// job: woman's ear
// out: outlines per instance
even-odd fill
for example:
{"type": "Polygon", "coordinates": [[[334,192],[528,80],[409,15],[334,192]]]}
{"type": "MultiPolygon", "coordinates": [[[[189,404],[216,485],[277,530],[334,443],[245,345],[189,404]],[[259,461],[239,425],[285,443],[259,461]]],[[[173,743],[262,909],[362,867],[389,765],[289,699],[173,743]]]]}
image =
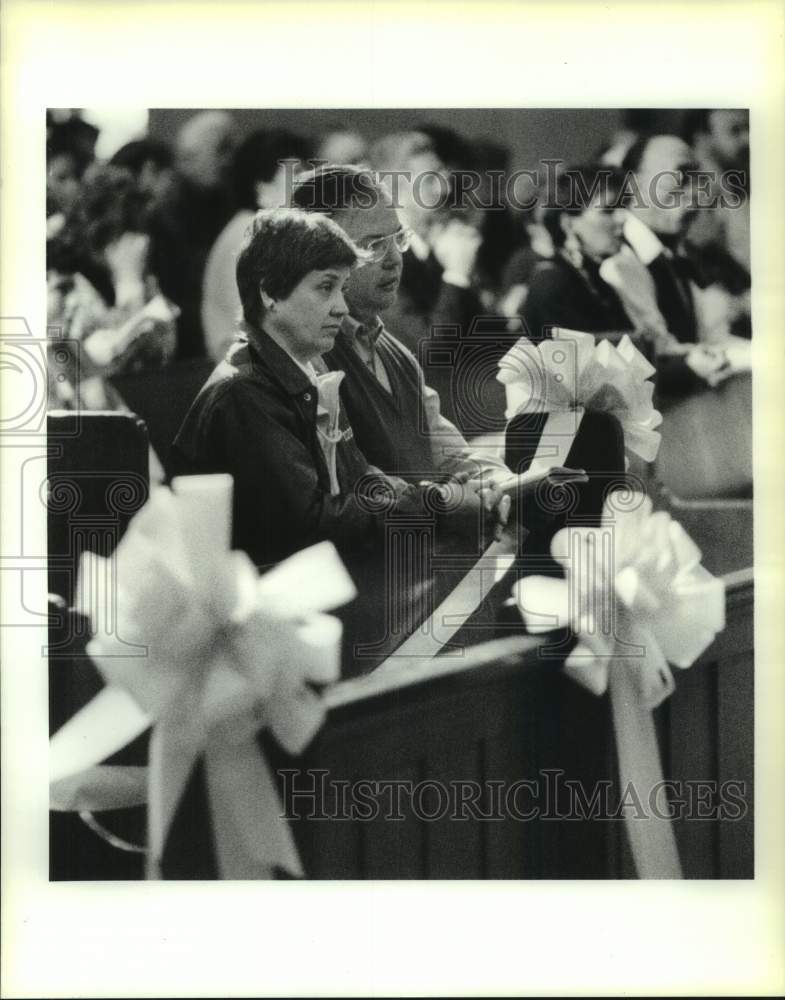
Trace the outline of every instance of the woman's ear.
{"type": "Polygon", "coordinates": [[[275,301],[264,289],[260,287],[259,291],[261,300],[265,310],[269,311],[273,309],[275,305],[275,301]]]}

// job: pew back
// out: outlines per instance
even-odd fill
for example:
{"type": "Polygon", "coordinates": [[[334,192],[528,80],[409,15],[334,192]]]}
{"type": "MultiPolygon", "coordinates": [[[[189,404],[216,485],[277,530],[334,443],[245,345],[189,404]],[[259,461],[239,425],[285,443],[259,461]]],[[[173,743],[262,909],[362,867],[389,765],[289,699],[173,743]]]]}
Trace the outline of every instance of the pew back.
{"type": "MultiPolygon", "coordinates": [[[[579,818],[597,788],[615,803],[618,789],[609,703],[574,685],[558,668],[567,649],[549,659],[538,646],[519,656],[472,668],[455,661],[451,668],[439,663],[413,680],[411,670],[392,677],[379,674],[338,685],[324,730],[283,781],[284,799],[310,878],[373,878],[614,878],[635,876],[621,819],[579,818]]],[[[675,828],[686,877],[748,878],[753,876],[753,633],[751,572],[728,576],[727,629],[689,671],[678,671],[676,693],[655,713],[665,778],[678,783],[677,795],[688,798],[675,828]],[[740,784],[741,816],[721,807],[722,782],[740,784]],[[714,819],[700,819],[696,802],[702,793],[715,803],[714,819]]]]}
{"type": "Polygon", "coordinates": [[[47,493],[49,590],[63,598],[69,606],[73,601],[79,559],[82,551],[89,550],[105,556],[111,553],[134,515],[146,502],[149,487],[148,436],[144,422],[136,415],[118,412],[51,411],[47,419],[47,493]]]}
{"type": "Polygon", "coordinates": [[[661,445],[655,468],[656,477],[679,497],[686,499],[752,496],[752,376],[746,373],[735,375],[716,388],[697,392],[664,408],[661,445]]]}
{"type": "Polygon", "coordinates": [[[172,442],[190,406],[202,386],[207,380],[214,366],[210,360],[199,358],[175,362],[163,369],[116,376],[111,381],[130,410],[142,417],[148,429],[151,444],[167,473],[169,473],[169,454],[172,442]]]}

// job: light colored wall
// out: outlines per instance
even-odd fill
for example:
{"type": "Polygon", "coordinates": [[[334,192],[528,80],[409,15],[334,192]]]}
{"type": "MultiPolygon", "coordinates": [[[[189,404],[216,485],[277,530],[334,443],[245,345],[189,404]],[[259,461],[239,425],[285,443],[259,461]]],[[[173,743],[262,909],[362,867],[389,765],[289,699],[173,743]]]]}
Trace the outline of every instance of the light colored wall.
{"type": "MultiPolygon", "coordinates": [[[[620,124],[621,112],[616,109],[443,109],[244,109],[232,110],[244,134],[261,127],[285,127],[316,137],[325,132],[342,127],[356,129],[372,140],[388,132],[413,129],[420,121],[449,126],[470,139],[489,138],[510,148],[512,169],[534,169],[541,158],[562,157],[571,162],[583,161],[591,157],[620,124]]],[[[171,141],[181,126],[197,109],[152,109],[150,115],[150,135],[171,141]]]]}

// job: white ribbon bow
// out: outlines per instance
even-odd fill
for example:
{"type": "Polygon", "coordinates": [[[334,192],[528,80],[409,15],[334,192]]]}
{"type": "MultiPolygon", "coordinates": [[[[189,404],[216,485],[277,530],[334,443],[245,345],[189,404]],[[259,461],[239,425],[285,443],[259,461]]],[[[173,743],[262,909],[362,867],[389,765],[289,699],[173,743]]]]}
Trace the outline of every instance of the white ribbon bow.
{"type": "Polygon", "coordinates": [[[355,589],[332,544],[323,543],[297,554],[261,578],[245,553],[229,551],[232,484],[230,476],[201,476],[173,480],[173,491],[158,489],[132,523],[111,560],[85,553],[80,569],[79,608],[90,617],[94,636],[86,649],[106,679],[107,687],[53,736],[50,743],[52,808],[64,809],[116,808],[143,801],[140,791],[145,784],[148,802],[149,875],[157,878],[164,846],[178,803],[197,757],[203,753],[219,869],[223,878],[264,878],[276,867],[302,874],[291,832],[279,816],[278,794],[255,740],[256,731],[268,725],[287,752],[300,753],[321,725],[324,710],[320,698],[307,683],[328,684],[339,676],[341,622],[322,613],[355,597],[355,589]],[[152,725],[148,775],[95,766],[152,725]]]}
{"type": "Polygon", "coordinates": [[[655,429],[662,421],[662,415],[652,406],[654,384],[649,380],[655,370],[625,334],[617,346],[606,340],[596,341],[592,334],[554,327],[551,338],[536,345],[522,337],[500,361],[497,379],[505,385],[507,401],[506,417],[510,419],[520,413],[546,413],[550,414],[540,440],[558,448],[557,458],[548,458],[551,464],[564,464],[584,411],[588,409],[610,413],[618,418],[623,428],[626,448],[646,461],[653,461],[659,448],[660,435],[655,429]]]}
{"type": "MultiPolygon", "coordinates": [[[[513,587],[517,603],[530,632],[570,627],[579,640],[564,664],[567,674],[599,696],[610,687],[622,787],[633,784],[639,793],[648,792],[663,779],[651,711],[674,690],[670,665],[689,668],[725,626],[724,583],[700,565],[701,551],[667,512],[653,513],[650,499],[640,494],[624,495],[616,492],[607,499],[601,528],[564,528],[553,537],[551,553],[565,569],[565,580],[532,576],[521,579],[513,587]]],[[[680,871],[673,832],[667,822],[651,817],[647,820],[632,819],[627,824],[636,865],[642,877],[679,877],[680,871]]]]}

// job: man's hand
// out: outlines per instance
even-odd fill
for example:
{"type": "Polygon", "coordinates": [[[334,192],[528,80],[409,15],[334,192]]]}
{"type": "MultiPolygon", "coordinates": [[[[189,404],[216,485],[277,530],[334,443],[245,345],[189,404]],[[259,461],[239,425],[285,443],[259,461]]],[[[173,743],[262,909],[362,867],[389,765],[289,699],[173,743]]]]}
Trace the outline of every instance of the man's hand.
{"type": "Polygon", "coordinates": [[[439,485],[423,481],[420,485],[438,491],[440,504],[450,518],[461,519],[472,518],[479,519],[480,507],[493,516],[493,538],[499,541],[507,526],[513,504],[518,512],[517,517],[530,532],[536,526],[546,524],[565,513],[566,505],[560,501],[560,487],[589,482],[585,470],[562,467],[552,467],[540,475],[525,475],[504,479],[499,483],[493,478],[471,479],[468,472],[459,473],[439,485]]]}
{"type": "Polygon", "coordinates": [[[457,532],[463,532],[465,522],[469,522],[471,527],[477,530],[482,524],[488,529],[488,519],[481,520],[481,510],[492,516],[493,536],[495,540],[500,540],[508,521],[511,507],[511,498],[492,482],[479,479],[471,479],[469,472],[461,472],[440,483],[425,481],[420,482],[420,486],[435,493],[438,506],[452,523],[457,532]]]}
{"type": "Polygon", "coordinates": [[[700,345],[691,349],[686,355],[685,359],[688,366],[711,387],[715,387],[732,373],[732,369],[725,351],[721,348],[700,345]]]}
{"type": "Polygon", "coordinates": [[[482,522],[485,529],[483,535],[491,528],[494,540],[500,541],[507,526],[512,505],[512,498],[503,486],[488,478],[471,479],[469,472],[460,472],[441,483],[421,482],[421,486],[438,491],[440,503],[447,512],[447,516],[455,519],[455,527],[459,527],[458,520],[472,519],[475,524],[480,525],[481,509],[491,518],[485,517],[482,522]]]}
{"type": "Polygon", "coordinates": [[[501,540],[508,522],[512,503],[511,497],[492,481],[487,481],[479,479],[474,480],[468,479],[464,488],[474,492],[484,510],[489,514],[493,515],[493,537],[495,541],[501,540]]]}

